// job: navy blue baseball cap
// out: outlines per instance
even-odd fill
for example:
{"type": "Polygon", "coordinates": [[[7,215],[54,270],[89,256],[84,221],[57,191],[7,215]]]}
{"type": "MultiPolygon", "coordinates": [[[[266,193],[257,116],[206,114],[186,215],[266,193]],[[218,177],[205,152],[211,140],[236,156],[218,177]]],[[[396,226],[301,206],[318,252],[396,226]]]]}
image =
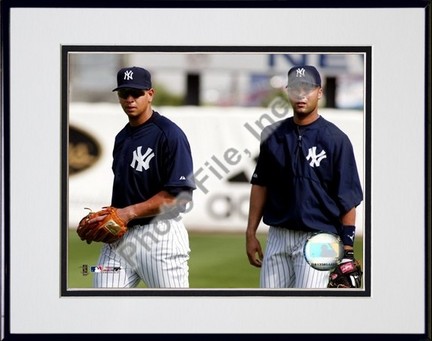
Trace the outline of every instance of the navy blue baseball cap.
{"type": "Polygon", "coordinates": [[[314,66],[308,65],[298,65],[300,66],[295,66],[291,68],[288,72],[288,83],[287,87],[291,87],[303,83],[309,84],[317,86],[321,86],[321,79],[320,75],[318,71],[314,66]]]}
{"type": "Polygon", "coordinates": [[[111,91],[116,91],[120,89],[127,88],[131,88],[145,90],[152,88],[151,75],[149,71],[143,68],[134,66],[132,67],[128,67],[120,69],[117,74],[117,87],[111,91]]]}

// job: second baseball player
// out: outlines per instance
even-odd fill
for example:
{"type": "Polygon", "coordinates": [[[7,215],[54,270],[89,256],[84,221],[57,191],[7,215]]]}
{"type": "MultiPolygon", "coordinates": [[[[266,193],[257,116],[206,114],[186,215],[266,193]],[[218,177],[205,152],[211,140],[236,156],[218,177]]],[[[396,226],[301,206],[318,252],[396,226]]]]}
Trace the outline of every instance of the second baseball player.
{"type": "Polygon", "coordinates": [[[288,97],[293,110],[293,116],[272,125],[264,129],[261,136],[260,152],[255,170],[251,180],[250,208],[246,235],[247,255],[251,265],[261,267],[260,278],[260,288],[326,288],[329,282],[329,271],[322,271],[314,269],[308,264],[303,254],[304,244],[311,235],[319,231],[324,231],[340,235],[344,246],[345,253],[344,258],[354,258],[353,250],[356,218],[356,207],[363,201],[363,196],[352,145],[347,135],[318,113],[318,104],[323,95],[320,73],[313,65],[299,65],[288,70],[288,97]],[[255,234],[261,219],[269,228],[266,250],[264,253],[255,234]]]}

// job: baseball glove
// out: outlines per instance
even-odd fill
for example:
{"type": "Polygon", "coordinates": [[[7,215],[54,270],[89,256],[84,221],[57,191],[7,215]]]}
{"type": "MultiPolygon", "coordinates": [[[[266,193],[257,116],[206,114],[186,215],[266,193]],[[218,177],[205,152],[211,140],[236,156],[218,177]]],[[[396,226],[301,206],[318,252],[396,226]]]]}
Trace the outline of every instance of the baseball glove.
{"type": "Polygon", "coordinates": [[[349,259],[348,261],[340,263],[335,269],[330,272],[329,279],[328,288],[357,288],[361,287],[362,273],[361,267],[358,261],[354,259],[349,259]]]}
{"type": "Polygon", "coordinates": [[[81,239],[89,244],[92,242],[97,242],[112,243],[120,239],[127,231],[127,227],[124,221],[118,217],[117,212],[116,214],[117,209],[113,207],[105,207],[101,210],[95,212],[91,211],[80,221],[77,229],[77,233],[81,239]],[[104,216],[102,220],[91,223],[88,221],[99,216],[104,216]]]}

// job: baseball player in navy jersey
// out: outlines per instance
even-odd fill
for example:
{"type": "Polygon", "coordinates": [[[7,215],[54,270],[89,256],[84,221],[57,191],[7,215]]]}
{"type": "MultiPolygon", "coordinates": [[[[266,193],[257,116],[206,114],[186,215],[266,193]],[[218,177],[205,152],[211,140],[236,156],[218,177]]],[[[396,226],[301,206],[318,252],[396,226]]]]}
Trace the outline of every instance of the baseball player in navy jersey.
{"type": "Polygon", "coordinates": [[[138,67],[127,67],[119,70],[117,74],[117,86],[113,91],[117,92],[119,102],[128,119],[128,123],[115,137],[112,168],[114,175],[111,206],[118,208],[117,215],[127,223],[128,231],[118,242],[103,245],[98,262],[99,271],[94,274],[94,288],[125,288],[136,287],[141,279],[148,288],[189,288],[189,243],[188,234],[181,217],[191,199],[195,185],[190,175],[193,174],[193,164],[189,142],[182,129],[173,122],[152,109],[152,101],[156,91],[152,87],[151,74],[145,69],[138,67]]]}
{"type": "Polygon", "coordinates": [[[345,249],[344,259],[354,259],[354,246],[356,214],[356,207],[364,200],[352,145],[347,135],[318,113],[318,103],[323,94],[320,75],[315,67],[308,65],[300,65],[289,69],[287,90],[290,103],[293,109],[293,116],[266,127],[261,134],[260,152],[251,181],[250,205],[246,237],[247,254],[250,264],[260,268],[260,288],[326,288],[329,281],[329,271],[316,270],[307,263],[303,253],[304,246],[308,238],[315,233],[321,231],[337,234],[341,237],[345,249]],[[264,253],[256,236],[256,232],[261,219],[269,228],[266,248],[264,253]]]}

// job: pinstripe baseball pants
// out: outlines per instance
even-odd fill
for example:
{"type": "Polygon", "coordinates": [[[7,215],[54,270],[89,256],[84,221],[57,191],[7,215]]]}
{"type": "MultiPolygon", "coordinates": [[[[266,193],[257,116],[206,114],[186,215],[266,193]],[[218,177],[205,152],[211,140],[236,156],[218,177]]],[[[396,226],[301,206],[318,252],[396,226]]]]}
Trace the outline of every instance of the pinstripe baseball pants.
{"type": "Polygon", "coordinates": [[[190,251],[188,233],[182,221],[172,219],[158,221],[145,225],[138,225],[128,229],[125,235],[118,242],[111,244],[104,244],[98,262],[101,271],[94,274],[93,283],[94,288],[132,288],[137,286],[141,279],[148,288],[189,288],[189,268],[188,263],[190,251]]]}
{"type": "Polygon", "coordinates": [[[293,230],[271,226],[269,230],[267,243],[260,275],[260,288],[326,288],[328,283],[329,275],[329,271],[320,271],[312,268],[307,262],[304,256],[303,249],[306,241],[314,232],[309,232],[293,230]]]}

